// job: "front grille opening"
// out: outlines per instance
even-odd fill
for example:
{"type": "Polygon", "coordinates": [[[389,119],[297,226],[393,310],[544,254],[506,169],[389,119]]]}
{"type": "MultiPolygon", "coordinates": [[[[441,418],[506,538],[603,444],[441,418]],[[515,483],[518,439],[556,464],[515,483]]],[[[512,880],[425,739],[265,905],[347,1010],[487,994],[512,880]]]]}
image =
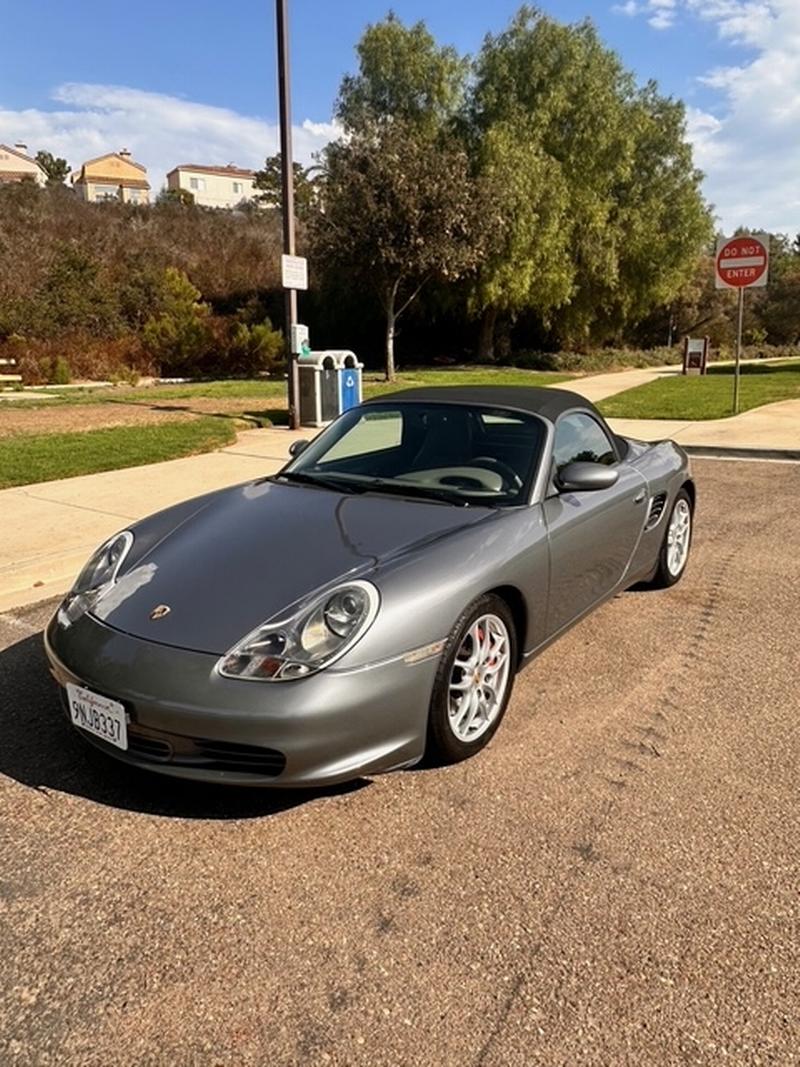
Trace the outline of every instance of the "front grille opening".
{"type": "Polygon", "coordinates": [[[140,734],[136,734],[129,731],[129,750],[141,757],[162,762],[169,762],[173,753],[171,744],[167,740],[140,734]]]}
{"type": "Polygon", "coordinates": [[[264,747],[212,739],[173,735],[154,731],[148,728],[147,733],[141,732],[134,723],[129,726],[129,751],[139,759],[185,767],[201,767],[205,769],[275,777],[285,769],[286,758],[283,752],[264,747]]]}
{"type": "Polygon", "coordinates": [[[276,750],[249,745],[223,741],[195,738],[194,741],[197,751],[214,764],[217,768],[248,771],[263,774],[280,774],[285,767],[286,759],[284,754],[276,750]]]}
{"type": "Polygon", "coordinates": [[[651,499],[647,521],[645,527],[646,530],[651,530],[657,525],[661,519],[664,512],[667,497],[666,493],[659,493],[651,499]]]}

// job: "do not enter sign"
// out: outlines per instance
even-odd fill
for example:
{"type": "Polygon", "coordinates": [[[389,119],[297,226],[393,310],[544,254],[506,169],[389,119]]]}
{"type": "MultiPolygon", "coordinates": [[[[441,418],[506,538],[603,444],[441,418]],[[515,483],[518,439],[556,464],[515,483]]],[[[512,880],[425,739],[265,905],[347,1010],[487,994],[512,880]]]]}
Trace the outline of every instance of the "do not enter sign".
{"type": "Polygon", "coordinates": [[[769,252],[769,237],[765,234],[744,234],[730,239],[722,238],[718,239],[715,263],[715,288],[726,288],[738,290],[738,303],[736,357],[734,373],[733,414],[739,413],[740,368],[744,303],[744,292],[746,288],[765,287],[767,283],[769,252]]]}
{"type": "Polygon", "coordinates": [[[762,235],[742,235],[729,239],[721,238],[717,243],[715,288],[729,288],[740,289],[750,287],[764,287],[767,283],[769,253],[768,236],[762,235]]]}

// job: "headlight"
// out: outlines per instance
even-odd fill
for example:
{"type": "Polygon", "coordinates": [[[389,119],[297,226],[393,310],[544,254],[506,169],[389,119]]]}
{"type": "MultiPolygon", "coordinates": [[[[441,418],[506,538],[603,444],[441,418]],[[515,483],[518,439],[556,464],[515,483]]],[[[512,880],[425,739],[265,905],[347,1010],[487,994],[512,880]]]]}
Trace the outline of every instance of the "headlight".
{"type": "Polygon", "coordinates": [[[100,546],[81,571],[72,588],[71,593],[82,593],[92,591],[111,584],[116,580],[120,568],[132,546],[134,538],[130,531],[123,531],[100,546]]]}
{"type": "Polygon", "coordinates": [[[69,621],[73,621],[90,608],[100,594],[115,583],[120,569],[132,546],[135,536],[129,531],[123,531],[107,541],[97,549],[83,568],[63,604],[61,610],[69,621]]]}
{"type": "Polygon", "coordinates": [[[231,649],[218,663],[218,671],[228,677],[250,680],[283,681],[305,677],[326,667],[342,656],[364,635],[376,616],[380,600],[377,589],[369,582],[358,580],[346,583],[304,605],[294,616],[283,622],[263,624],[231,649]]]}

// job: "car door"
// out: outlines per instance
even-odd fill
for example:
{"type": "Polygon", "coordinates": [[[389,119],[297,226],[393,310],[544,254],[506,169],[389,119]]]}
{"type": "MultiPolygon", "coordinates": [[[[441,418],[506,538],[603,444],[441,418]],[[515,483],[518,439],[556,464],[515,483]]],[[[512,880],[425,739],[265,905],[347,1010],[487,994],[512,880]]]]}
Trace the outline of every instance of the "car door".
{"type": "Polygon", "coordinates": [[[613,465],[618,471],[618,480],[611,488],[589,491],[558,491],[554,483],[543,505],[550,551],[550,576],[547,621],[548,635],[553,635],[583,614],[618,586],[627,569],[643,528],[647,495],[646,481],[635,469],[620,459],[616,445],[600,422],[588,411],[572,411],[562,415],[556,423],[553,450],[554,473],[570,462],[590,461],[613,465]]]}

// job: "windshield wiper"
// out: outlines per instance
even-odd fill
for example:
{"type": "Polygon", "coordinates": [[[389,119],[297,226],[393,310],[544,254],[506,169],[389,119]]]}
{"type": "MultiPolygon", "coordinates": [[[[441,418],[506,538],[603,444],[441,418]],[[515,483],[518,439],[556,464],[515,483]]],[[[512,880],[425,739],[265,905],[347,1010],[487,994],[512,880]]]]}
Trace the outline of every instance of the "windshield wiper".
{"type": "Polygon", "coordinates": [[[374,478],[365,483],[365,490],[372,489],[382,492],[406,496],[419,496],[446,503],[464,507],[470,506],[470,502],[458,491],[411,482],[403,482],[378,478],[374,478]]]}
{"type": "Polygon", "coordinates": [[[366,491],[359,485],[355,485],[348,480],[341,480],[334,477],[301,470],[302,471],[287,471],[279,472],[276,477],[300,484],[305,484],[329,489],[338,492],[348,494],[356,494],[366,491]]]}

